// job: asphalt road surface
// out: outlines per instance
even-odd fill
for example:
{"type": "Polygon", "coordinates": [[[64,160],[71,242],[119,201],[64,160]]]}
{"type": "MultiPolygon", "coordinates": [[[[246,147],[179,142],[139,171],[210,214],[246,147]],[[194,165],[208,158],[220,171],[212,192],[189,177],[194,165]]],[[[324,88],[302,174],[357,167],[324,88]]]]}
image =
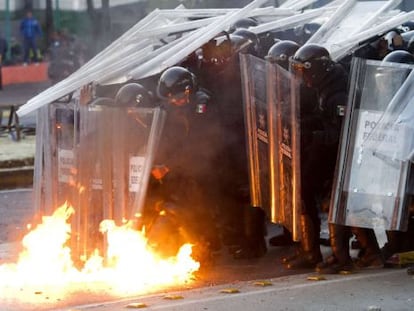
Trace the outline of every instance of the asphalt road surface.
{"type": "MultiPolygon", "coordinates": [[[[280,262],[281,257],[294,251],[288,248],[271,247],[264,257],[251,260],[235,260],[226,251],[222,251],[213,265],[205,268],[196,274],[194,281],[183,286],[172,287],[127,297],[110,295],[102,291],[98,292],[85,288],[64,295],[55,293],[53,289],[41,288],[20,288],[17,292],[2,288],[0,295],[0,311],[51,310],[92,310],[96,311],[117,310],[125,310],[131,308],[144,308],[151,310],[323,310],[414,310],[414,280],[407,274],[405,269],[362,270],[352,275],[325,275],[323,280],[316,281],[307,279],[316,275],[312,270],[292,271],[284,269],[280,262]],[[24,296],[33,298],[29,304],[20,298],[24,296]]],[[[0,192],[0,270],[2,264],[14,259],[19,249],[19,242],[25,231],[25,226],[33,216],[31,189],[0,192]]],[[[322,247],[325,256],[329,253],[329,248],[322,247]]]]}

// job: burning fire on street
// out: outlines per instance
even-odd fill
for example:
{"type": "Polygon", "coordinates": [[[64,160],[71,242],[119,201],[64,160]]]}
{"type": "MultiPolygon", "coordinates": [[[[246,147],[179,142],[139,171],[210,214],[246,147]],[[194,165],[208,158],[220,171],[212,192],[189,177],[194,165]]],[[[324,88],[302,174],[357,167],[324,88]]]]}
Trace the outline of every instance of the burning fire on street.
{"type": "Polygon", "coordinates": [[[16,263],[8,263],[0,265],[0,297],[7,295],[13,295],[14,299],[27,300],[31,297],[24,297],[23,293],[27,288],[31,293],[36,292],[48,291],[49,295],[58,295],[63,298],[73,292],[85,291],[118,295],[142,294],[170,286],[188,284],[193,280],[193,275],[201,265],[191,257],[192,249],[191,244],[183,244],[174,258],[162,258],[151,249],[144,231],[136,231],[128,223],[119,227],[111,220],[103,220],[100,225],[100,231],[105,234],[107,242],[106,254],[102,255],[100,250],[95,250],[94,254],[85,260],[83,267],[78,268],[73,261],[70,247],[67,246],[71,235],[71,226],[69,220],[74,211],[70,205],[64,204],[55,210],[54,215],[42,217],[42,223],[26,234],[22,241],[23,249],[20,253],[16,263]]]}

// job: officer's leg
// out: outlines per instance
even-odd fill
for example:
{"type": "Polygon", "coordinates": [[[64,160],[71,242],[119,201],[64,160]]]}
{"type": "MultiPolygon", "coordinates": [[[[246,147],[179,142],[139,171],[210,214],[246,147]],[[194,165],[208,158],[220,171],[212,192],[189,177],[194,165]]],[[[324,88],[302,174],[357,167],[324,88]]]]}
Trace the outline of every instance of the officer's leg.
{"type": "Polygon", "coordinates": [[[294,244],[291,233],[290,232],[287,228],[283,226],[282,228],[283,230],[282,234],[280,235],[275,236],[269,239],[269,244],[273,246],[290,246],[294,244]]]}
{"type": "Polygon", "coordinates": [[[360,241],[363,252],[364,252],[362,256],[357,260],[356,265],[361,268],[365,268],[369,267],[374,268],[383,267],[384,263],[382,255],[373,229],[365,228],[358,228],[356,227],[352,229],[354,233],[357,237],[358,241],[360,241]]]}
{"type": "Polygon", "coordinates": [[[349,247],[349,241],[352,234],[350,228],[351,227],[335,224],[329,224],[329,234],[330,242],[332,250],[332,254],[325,262],[320,264],[316,267],[316,271],[320,273],[329,274],[334,274],[339,273],[343,271],[350,272],[354,270],[352,260],[350,256],[349,247]]]}
{"type": "Polygon", "coordinates": [[[226,205],[222,213],[225,219],[223,231],[223,239],[225,244],[229,245],[231,251],[236,259],[247,258],[254,258],[262,256],[266,253],[267,249],[265,237],[266,233],[265,213],[261,207],[252,207],[250,203],[251,199],[250,196],[249,183],[246,158],[242,155],[244,150],[244,144],[238,142],[232,144],[230,148],[226,148],[224,157],[222,163],[225,163],[226,170],[222,172],[220,184],[222,185],[222,197],[226,205]]]}
{"type": "Polygon", "coordinates": [[[302,214],[300,220],[302,237],[301,238],[301,249],[302,251],[299,256],[298,256],[285,264],[286,268],[291,269],[310,268],[314,268],[318,263],[322,261],[322,257],[319,244],[320,224],[319,220],[313,218],[306,214],[302,214]]]}
{"type": "Polygon", "coordinates": [[[302,177],[301,179],[302,213],[300,220],[301,234],[300,249],[297,253],[297,255],[290,258],[282,259],[288,269],[305,268],[314,268],[322,259],[319,242],[320,232],[320,224],[319,213],[316,201],[316,196],[322,184],[322,179],[317,177],[321,175],[317,168],[317,164],[319,161],[319,151],[313,148],[306,160],[303,164],[302,177]]]}
{"type": "Polygon", "coordinates": [[[250,196],[248,184],[245,185],[237,187],[239,188],[235,196],[236,200],[232,201],[236,204],[236,214],[231,216],[236,217],[237,223],[236,227],[237,243],[236,247],[233,248],[233,254],[236,259],[249,258],[255,258],[263,256],[267,250],[267,246],[265,238],[266,234],[266,217],[263,208],[251,206],[250,201],[250,196]]]}
{"type": "Polygon", "coordinates": [[[266,233],[265,218],[265,214],[262,208],[258,207],[253,207],[249,205],[246,205],[243,207],[244,211],[244,236],[241,242],[240,248],[233,254],[236,259],[243,258],[255,258],[263,256],[267,252],[267,247],[265,237],[266,233]]]}
{"type": "MultiPolygon", "coordinates": [[[[414,233],[414,229],[413,206],[413,199],[411,194],[408,199],[408,204],[410,212],[408,220],[408,226],[407,231],[386,231],[387,237],[387,241],[381,250],[384,261],[386,261],[393,255],[400,252],[405,252],[414,250],[414,240],[412,237],[414,233]]],[[[411,189],[414,187],[414,179],[411,173],[410,176],[410,180],[409,184],[411,189]]]]}
{"type": "Polygon", "coordinates": [[[301,246],[296,256],[289,258],[282,259],[287,268],[293,269],[296,268],[314,268],[316,264],[322,261],[322,257],[319,244],[320,232],[320,224],[319,213],[316,198],[321,192],[324,184],[330,171],[327,168],[329,162],[325,159],[327,152],[318,144],[314,143],[307,145],[302,140],[301,152],[307,155],[301,158],[301,186],[302,214],[300,222],[301,226],[301,246]]]}
{"type": "Polygon", "coordinates": [[[389,259],[392,255],[401,251],[402,247],[402,243],[405,239],[406,232],[396,231],[386,231],[387,238],[387,242],[385,244],[382,248],[381,251],[383,258],[385,261],[389,259]]]}

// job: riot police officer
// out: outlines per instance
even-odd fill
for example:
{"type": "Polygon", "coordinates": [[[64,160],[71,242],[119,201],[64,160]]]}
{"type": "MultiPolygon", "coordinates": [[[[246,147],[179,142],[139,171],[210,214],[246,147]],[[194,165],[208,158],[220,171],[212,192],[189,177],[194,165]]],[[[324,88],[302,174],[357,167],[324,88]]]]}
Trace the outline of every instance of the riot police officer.
{"type": "Polygon", "coordinates": [[[390,51],[399,50],[405,50],[406,48],[407,43],[406,43],[401,35],[398,30],[391,30],[393,31],[389,31],[384,37],[388,44],[388,48],[390,51]]]}
{"type": "Polygon", "coordinates": [[[130,107],[134,106],[137,107],[154,107],[154,99],[152,94],[145,88],[141,84],[132,82],[134,83],[129,83],[122,86],[117,92],[115,96],[115,105],[119,106],[130,107]]]}
{"type": "Polygon", "coordinates": [[[310,23],[306,23],[297,30],[297,35],[298,41],[301,45],[306,44],[307,41],[318,31],[321,26],[321,24],[314,22],[308,22],[310,23]]]}
{"type": "Polygon", "coordinates": [[[205,244],[212,250],[216,250],[220,247],[220,243],[214,217],[217,212],[219,203],[218,182],[219,157],[221,153],[221,129],[217,114],[217,109],[212,102],[210,93],[206,90],[199,86],[197,77],[185,67],[174,66],[165,70],[160,76],[157,87],[157,94],[165,103],[164,107],[167,112],[163,133],[159,145],[159,149],[155,158],[155,166],[152,172],[153,177],[162,182],[163,201],[168,202],[167,206],[174,206],[174,214],[178,210],[185,228],[196,245],[205,244]]]}
{"type": "MultiPolygon", "coordinates": [[[[347,83],[348,77],[347,73],[341,65],[332,61],[328,51],[320,45],[310,44],[303,47],[296,52],[291,63],[294,72],[302,76],[303,81],[310,87],[315,88],[318,93],[318,110],[322,126],[321,130],[312,132],[311,142],[307,153],[307,158],[303,164],[302,169],[303,174],[302,181],[305,219],[302,240],[304,249],[318,257],[318,249],[314,248],[315,242],[309,242],[307,229],[309,225],[313,233],[319,230],[313,231],[312,226],[320,226],[315,216],[314,193],[324,195],[322,185],[326,183],[331,186],[327,189],[330,193],[342,124],[342,116],[347,100],[347,83]],[[311,225],[306,223],[309,216],[311,221],[311,225]],[[315,180],[315,174],[321,178],[315,180]]],[[[333,255],[324,262],[317,265],[316,270],[321,273],[337,273],[344,270],[351,271],[355,268],[349,253],[349,240],[353,231],[364,250],[364,254],[357,263],[361,267],[371,266],[377,263],[378,247],[373,231],[365,228],[353,228],[336,224],[329,224],[329,234],[333,255]]]]}
{"type": "MultiPolygon", "coordinates": [[[[408,236],[411,234],[411,231],[403,232],[397,231],[386,231],[388,240],[382,249],[380,249],[374,232],[372,229],[364,228],[351,228],[357,238],[359,245],[360,251],[356,260],[355,263],[359,268],[374,267],[378,268],[383,267],[386,260],[393,254],[399,251],[409,250],[411,248],[408,236]]],[[[399,63],[414,64],[414,56],[406,50],[397,49],[392,51],[383,58],[383,62],[392,62],[399,63]]],[[[410,216],[409,220],[410,224],[409,225],[410,230],[412,230],[412,220],[410,216]]]]}
{"type": "MultiPolygon", "coordinates": [[[[270,47],[267,54],[265,58],[268,62],[272,63],[277,64],[286,70],[289,70],[289,60],[295,53],[300,47],[296,42],[289,40],[281,40],[270,47]]],[[[292,235],[286,227],[283,227],[283,232],[281,235],[277,235],[269,239],[269,244],[273,246],[288,246],[293,244],[292,235]]]]}
{"type": "Polygon", "coordinates": [[[60,34],[55,33],[55,38],[51,45],[49,49],[50,59],[50,63],[48,69],[48,77],[55,83],[66,78],[81,66],[80,57],[81,51],[67,38],[62,37],[60,34]]]}
{"type": "Polygon", "coordinates": [[[383,62],[390,62],[408,64],[414,64],[414,55],[411,53],[407,51],[403,50],[396,50],[391,52],[383,58],[383,62]]]}
{"type": "Polygon", "coordinates": [[[242,29],[242,28],[234,31],[232,34],[243,38],[252,42],[249,44],[251,47],[248,52],[253,55],[261,58],[265,55],[262,54],[267,52],[268,51],[263,51],[262,48],[263,47],[260,39],[256,34],[251,31],[247,29],[242,29]]]}
{"type": "Polygon", "coordinates": [[[286,70],[289,70],[289,61],[290,59],[300,47],[300,45],[293,41],[289,40],[282,40],[277,42],[271,46],[267,53],[266,60],[272,63],[275,63],[282,67],[286,70]]]}
{"type": "MultiPolygon", "coordinates": [[[[381,252],[384,261],[388,260],[392,255],[396,253],[410,251],[414,249],[414,244],[412,241],[412,236],[414,229],[413,212],[414,211],[410,210],[408,225],[408,231],[386,231],[387,237],[387,241],[383,247],[382,246],[381,252]]],[[[391,62],[409,64],[414,64],[414,55],[406,51],[401,50],[397,50],[388,54],[383,60],[385,62],[391,62]]],[[[409,185],[413,188],[413,177],[410,173],[409,181],[409,185]]],[[[411,197],[408,201],[412,200],[411,197]]]]}
{"type": "MultiPolygon", "coordinates": [[[[408,251],[412,246],[409,236],[411,235],[413,228],[411,215],[409,218],[409,231],[405,232],[397,231],[386,231],[388,241],[381,250],[380,249],[374,232],[372,229],[364,228],[352,228],[360,244],[360,252],[356,261],[356,265],[361,268],[370,267],[382,267],[387,259],[395,253],[402,251],[408,251]]],[[[396,49],[383,57],[383,62],[389,62],[410,64],[414,64],[414,56],[406,50],[396,49]]],[[[408,180],[412,180],[411,175],[408,180]]]]}
{"type": "Polygon", "coordinates": [[[201,78],[203,82],[213,94],[218,108],[218,115],[223,131],[223,151],[220,183],[222,190],[221,198],[225,207],[222,211],[223,233],[224,243],[229,246],[236,258],[246,258],[262,256],[267,250],[265,238],[265,216],[262,208],[250,206],[249,189],[248,166],[246,151],[246,142],[244,122],[244,118],[239,59],[239,53],[246,53],[258,55],[256,43],[246,36],[243,37],[232,33],[223,35],[213,39],[202,47],[201,78]]]}
{"type": "Polygon", "coordinates": [[[230,28],[233,32],[234,31],[238,29],[247,29],[251,27],[257,26],[258,24],[257,20],[252,17],[246,17],[248,18],[243,18],[236,21],[230,28]]]}
{"type": "MultiPolygon", "coordinates": [[[[287,268],[315,267],[322,259],[319,243],[320,225],[319,211],[317,201],[327,196],[331,189],[325,186],[332,183],[341,129],[341,118],[340,113],[347,102],[347,74],[342,66],[332,61],[329,53],[324,47],[314,44],[308,44],[297,50],[291,61],[291,68],[294,74],[299,77],[307,87],[312,88],[317,92],[316,103],[316,109],[309,114],[308,118],[318,120],[319,128],[315,127],[302,130],[306,136],[301,138],[301,153],[306,154],[301,163],[302,212],[301,219],[301,250],[298,257],[288,258],[286,264],[287,268]]],[[[332,247],[336,249],[339,259],[344,265],[352,262],[348,252],[341,253],[343,245],[339,245],[341,241],[349,240],[349,228],[330,225],[330,238],[332,247]]]]}

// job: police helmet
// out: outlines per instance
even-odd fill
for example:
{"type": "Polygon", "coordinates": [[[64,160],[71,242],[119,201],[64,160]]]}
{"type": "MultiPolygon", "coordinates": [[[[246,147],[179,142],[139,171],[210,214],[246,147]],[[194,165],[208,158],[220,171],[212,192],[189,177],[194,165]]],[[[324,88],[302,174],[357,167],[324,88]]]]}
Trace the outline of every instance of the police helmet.
{"type": "Polygon", "coordinates": [[[258,34],[259,40],[261,47],[262,52],[265,54],[267,54],[268,50],[275,44],[281,41],[273,32],[269,31],[264,33],[258,34]]]}
{"type": "Polygon", "coordinates": [[[229,62],[234,60],[238,53],[248,53],[253,54],[258,53],[254,43],[246,37],[241,36],[234,34],[227,34],[217,37],[205,44],[202,48],[202,59],[203,63],[213,66],[220,69],[227,65],[229,62]]]}
{"type": "Polygon", "coordinates": [[[231,57],[232,53],[232,43],[230,39],[230,34],[226,34],[214,38],[202,46],[202,61],[203,63],[215,66],[222,65],[227,63],[231,57]]]}
{"type": "Polygon", "coordinates": [[[300,75],[308,86],[314,86],[318,85],[323,78],[333,65],[333,62],[327,49],[320,45],[316,44],[307,44],[298,49],[292,58],[291,63],[291,68],[294,74],[300,75]]]}
{"type": "Polygon", "coordinates": [[[397,50],[391,52],[384,57],[383,61],[386,62],[404,63],[407,64],[414,64],[414,55],[407,51],[403,50],[397,50]]]}
{"type": "Polygon", "coordinates": [[[393,31],[389,31],[384,37],[386,40],[388,44],[388,48],[390,51],[402,49],[404,48],[404,42],[403,38],[400,33],[396,30],[391,30],[393,31]]]}
{"type": "Polygon", "coordinates": [[[408,21],[404,23],[399,27],[398,28],[398,29],[404,32],[406,32],[414,30],[414,21],[408,21]]]}
{"type": "Polygon", "coordinates": [[[412,37],[409,41],[407,45],[407,51],[411,53],[414,53],[414,37],[412,37]]]}
{"type": "Polygon", "coordinates": [[[240,19],[233,24],[231,28],[234,30],[242,28],[244,29],[248,29],[249,27],[253,27],[258,25],[258,23],[254,18],[250,17],[246,18],[244,18],[240,19]]]}
{"type": "Polygon", "coordinates": [[[238,55],[238,53],[246,53],[256,55],[258,53],[256,44],[248,38],[247,37],[234,34],[230,34],[230,41],[232,49],[231,53],[232,57],[238,55]]]}
{"type": "Polygon", "coordinates": [[[414,64],[414,56],[410,53],[404,50],[398,50],[388,53],[383,59],[381,63],[383,66],[378,67],[375,76],[375,81],[377,85],[377,90],[382,91],[380,101],[382,103],[388,103],[392,98],[400,87],[403,80],[408,76],[409,70],[405,71],[398,79],[390,79],[390,68],[386,66],[388,62],[389,63],[414,64]]]}
{"type": "Polygon", "coordinates": [[[128,106],[133,107],[131,106],[144,107],[151,107],[154,101],[149,91],[142,86],[141,84],[137,83],[128,83],[121,87],[118,91],[115,96],[115,105],[120,106],[128,106]]]}
{"type": "Polygon", "coordinates": [[[161,75],[159,79],[157,89],[157,93],[160,98],[170,100],[176,98],[180,98],[187,97],[193,93],[197,90],[197,81],[195,75],[187,69],[183,67],[178,66],[174,66],[165,70],[161,75]]]}
{"type": "Polygon", "coordinates": [[[300,47],[296,42],[289,40],[282,40],[275,44],[270,48],[266,57],[266,61],[267,60],[272,63],[276,63],[281,66],[287,70],[289,70],[289,61],[290,59],[300,47]]]}
{"type": "Polygon", "coordinates": [[[302,43],[302,44],[306,43],[308,39],[314,35],[319,29],[321,26],[321,24],[314,22],[310,22],[301,26],[296,29],[294,29],[294,33],[297,38],[298,38],[298,42],[302,43]]]}
{"type": "Polygon", "coordinates": [[[260,51],[259,52],[260,46],[260,41],[257,35],[251,31],[250,31],[246,29],[238,29],[232,33],[230,39],[232,39],[232,36],[238,36],[251,41],[252,45],[251,43],[249,50],[247,52],[254,55],[259,55],[260,51]]]}

